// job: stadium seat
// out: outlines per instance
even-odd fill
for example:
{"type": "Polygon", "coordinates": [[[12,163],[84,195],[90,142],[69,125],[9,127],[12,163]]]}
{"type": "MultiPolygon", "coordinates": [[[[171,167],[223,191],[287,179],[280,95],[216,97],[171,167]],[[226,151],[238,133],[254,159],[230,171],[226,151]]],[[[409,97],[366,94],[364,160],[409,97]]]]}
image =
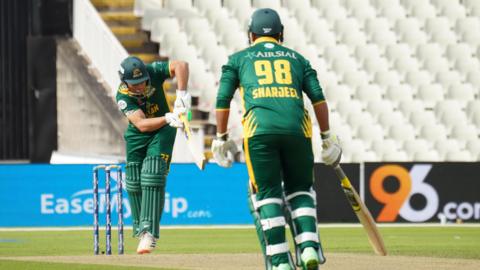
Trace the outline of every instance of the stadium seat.
{"type": "Polygon", "coordinates": [[[450,139],[441,139],[434,142],[434,150],[435,148],[438,152],[441,159],[444,159],[448,152],[451,152],[461,149],[461,145],[456,141],[458,140],[450,139]]]}
{"type": "Polygon", "coordinates": [[[173,35],[176,33],[180,32],[180,26],[177,19],[176,18],[168,17],[162,17],[154,19],[151,25],[151,35],[150,39],[155,42],[161,43],[165,36],[166,35],[173,35]]]}
{"type": "Polygon", "coordinates": [[[335,20],[347,18],[347,14],[346,9],[339,5],[332,5],[334,4],[330,5],[325,8],[319,9],[321,13],[323,18],[328,19],[326,20],[333,24],[335,20]]]}
{"type": "Polygon", "coordinates": [[[328,63],[332,63],[335,59],[340,59],[349,58],[349,51],[348,47],[342,44],[331,46],[325,47],[323,54],[324,58],[326,59],[328,63]]]}
{"type": "Polygon", "coordinates": [[[441,85],[445,89],[447,89],[453,85],[458,84],[462,82],[462,79],[460,75],[457,71],[453,70],[449,71],[444,71],[438,72],[435,76],[435,81],[441,85]]]}
{"type": "MultiPolygon", "coordinates": [[[[431,78],[428,72],[424,71],[411,71],[413,72],[408,72],[405,77],[405,79],[406,83],[407,83],[413,87],[418,87],[416,88],[426,85],[430,85],[431,81],[431,78]]],[[[439,85],[436,87],[435,88],[439,88],[439,85]]]]}
{"type": "Polygon", "coordinates": [[[464,43],[455,43],[457,44],[452,44],[448,45],[446,51],[446,55],[449,59],[451,62],[462,61],[470,60],[471,59],[473,54],[471,49],[469,45],[464,43]]]}
{"type": "Polygon", "coordinates": [[[192,1],[190,0],[163,0],[164,2],[164,7],[167,9],[175,10],[180,9],[191,9],[192,7],[192,1]]]}
{"type": "Polygon", "coordinates": [[[376,10],[372,7],[368,5],[359,5],[351,10],[350,11],[350,16],[354,17],[358,20],[361,25],[363,25],[367,19],[374,18],[376,15],[376,10]]]}
{"type": "Polygon", "coordinates": [[[410,14],[422,21],[436,17],[436,11],[434,7],[427,1],[426,2],[422,2],[414,6],[411,11],[410,14]]]}
{"type": "Polygon", "coordinates": [[[387,153],[384,156],[383,154],[382,160],[388,162],[405,162],[409,160],[408,156],[405,152],[400,150],[395,152],[387,153]]]}
{"type": "Polygon", "coordinates": [[[478,98],[475,100],[469,101],[466,106],[466,112],[468,117],[470,118],[476,113],[480,113],[480,101],[478,98]]]}
{"type": "Polygon", "coordinates": [[[376,33],[390,32],[389,23],[389,21],[385,18],[377,17],[373,17],[375,18],[370,18],[365,21],[364,26],[364,30],[369,37],[376,33]]]}
{"type": "Polygon", "coordinates": [[[390,126],[387,137],[395,140],[399,142],[402,142],[406,140],[411,140],[415,138],[415,131],[413,127],[409,124],[403,124],[401,125],[397,123],[397,124],[390,126]]]}
{"type": "Polygon", "coordinates": [[[296,11],[299,10],[303,11],[312,8],[310,4],[310,0],[283,0],[283,6],[290,10],[296,11]]]}
{"type": "Polygon", "coordinates": [[[441,101],[444,99],[442,87],[438,84],[429,84],[429,82],[423,82],[425,83],[421,85],[419,89],[418,96],[420,98],[424,101],[426,107],[433,108],[437,102],[441,101]]]}
{"type": "Polygon", "coordinates": [[[377,124],[363,124],[363,123],[358,126],[357,130],[357,134],[358,138],[362,140],[369,149],[374,141],[379,141],[383,140],[385,132],[381,126],[377,124]]]}
{"type": "Polygon", "coordinates": [[[177,44],[187,45],[188,44],[188,40],[187,35],[183,32],[177,32],[179,33],[165,35],[162,40],[159,41],[160,43],[159,55],[164,56],[170,56],[172,53],[173,49],[180,45],[177,44]]]}
{"type": "Polygon", "coordinates": [[[398,5],[392,5],[390,6],[386,6],[381,8],[378,13],[389,21],[391,26],[394,25],[397,20],[406,18],[407,16],[406,12],[402,6],[398,5]]]}
{"type": "Polygon", "coordinates": [[[368,79],[369,77],[367,73],[363,71],[347,71],[343,76],[342,82],[353,89],[357,89],[357,88],[365,86],[369,84],[369,80],[368,79]]]}
{"type": "Polygon", "coordinates": [[[380,51],[377,45],[375,44],[367,44],[363,45],[360,45],[355,48],[354,54],[358,63],[361,63],[363,66],[364,61],[371,58],[377,59],[380,58],[380,51]]]}
{"type": "Polygon", "coordinates": [[[381,71],[374,74],[374,82],[384,89],[388,89],[389,87],[396,86],[400,85],[400,81],[401,81],[399,74],[395,71],[381,71]]]}
{"type": "Polygon", "coordinates": [[[355,97],[360,101],[365,104],[366,104],[371,101],[378,101],[382,100],[382,96],[384,92],[384,90],[380,87],[376,85],[363,85],[358,88],[355,93],[355,97]]]}
{"type": "Polygon", "coordinates": [[[445,157],[445,161],[450,162],[461,161],[465,162],[466,161],[471,161],[472,159],[472,158],[469,152],[465,150],[454,150],[456,151],[448,152],[445,157]]]}
{"type": "Polygon", "coordinates": [[[158,8],[149,8],[144,10],[144,14],[141,20],[141,26],[142,30],[147,31],[151,31],[153,21],[158,18],[162,17],[166,17],[170,16],[170,12],[169,11],[158,8]]]}
{"type": "Polygon", "coordinates": [[[397,42],[397,37],[393,32],[389,31],[387,32],[376,32],[372,34],[370,38],[370,42],[377,44],[381,50],[384,50],[384,48],[390,45],[398,43],[397,42]]]}
{"type": "Polygon", "coordinates": [[[447,72],[450,70],[449,63],[444,57],[439,57],[437,58],[429,59],[425,61],[423,65],[425,70],[426,70],[430,73],[433,78],[436,74],[440,72],[447,72]]]}
{"type": "Polygon", "coordinates": [[[437,151],[432,149],[431,149],[426,152],[415,152],[413,156],[412,160],[419,162],[437,162],[441,161],[441,160],[437,151]]]}
{"type": "Polygon", "coordinates": [[[193,3],[195,8],[197,8],[200,12],[204,13],[208,10],[217,9],[221,9],[222,7],[222,0],[194,0],[193,3]]]}
{"type": "Polygon", "coordinates": [[[467,17],[463,18],[460,18],[456,20],[455,25],[455,31],[461,35],[465,33],[471,32],[472,30],[475,31],[474,29],[480,29],[480,21],[478,17],[467,17]]]}
{"type": "Polygon", "coordinates": [[[393,44],[386,47],[386,49],[385,54],[388,59],[393,62],[403,58],[408,57],[408,58],[412,56],[412,52],[410,48],[407,44],[403,43],[399,43],[397,44],[393,44]]]}
{"type": "Polygon", "coordinates": [[[336,110],[342,117],[347,117],[347,115],[354,113],[361,113],[362,111],[362,104],[359,102],[355,100],[342,100],[337,103],[336,110]]]}
{"type": "Polygon", "coordinates": [[[453,86],[452,84],[448,90],[447,98],[455,100],[462,102],[467,102],[475,99],[475,91],[474,89],[471,85],[467,84],[454,84],[453,86]]]}
{"type": "Polygon", "coordinates": [[[134,12],[135,16],[139,17],[143,17],[144,15],[145,10],[150,9],[161,9],[161,8],[163,4],[163,0],[140,0],[142,1],[136,0],[138,1],[134,1],[134,12]]]}
{"type": "Polygon", "coordinates": [[[378,100],[370,101],[367,103],[366,110],[371,113],[374,118],[378,118],[381,114],[393,112],[395,106],[392,103],[389,99],[381,99],[383,100],[378,100]]]}
{"type": "Polygon", "coordinates": [[[480,44],[480,33],[477,31],[471,31],[463,33],[462,38],[463,42],[467,43],[468,44],[472,47],[472,49],[478,48],[478,47],[480,44]]]}
{"type": "Polygon", "coordinates": [[[387,153],[394,153],[399,150],[398,149],[398,145],[396,140],[390,139],[381,139],[383,140],[373,141],[371,145],[372,150],[379,156],[381,157],[387,153]]]}
{"type": "Polygon", "coordinates": [[[316,7],[318,9],[322,10],[327,8],[331,6],[340,6],[340,0],[311,0],[312,4],[312,6],[316,7]]]}
{"type": "Polygon", "coordinates": [[[392,86],[387,89],[386,94],[387,99],[398,104],[400,102],[405,101],[409,101],[413,100],[413,92],[411,87],[407,85],[399,85],[397,86],[392,86]]]}
{"type": "Polygon", "coordinates": [[[455,124],[452,129],[451,136],[451,137],[463,142],[465,142],[477,139],[478,140],[479,138],[477,129],[472,125],[464,124],[455,124]]]}
{"type": "Polygon", "coordinates": [[[222,38],[222,42],[229,51],[230,52],[229,54],[239,51],[247,47],[248,47],[248,40],[246,35],[243,35],[237,32],[227,32],[222,38]]]}
{"type": "MultiPolygon", "coordinates": [[[[456,5],[452,3],[448,7],[444,7],[444,8],[440,10],[440,15],[443,16],[447,17],[450,21],[452,23],[453,23],[459,19],[463,18],[466,16],[466,12],[465,8],[461,5],[458,4],[456,5]]],[[[454,2],[456,1],[452,1],[450,2],[454,2]]]]}
{"type": "Polygon", "coordinates": [[[467,141],[465,149],[469,151],[471,153],[472,157],[477,157],[477,160],[475,161],[479,161],[478,157],[480,157],[480,141],[477,137],[477,139],[467,141]]]}
{"type": "Polygon", "coordinates": [[[345,162],[352,162],[352,156],[356,156],[357,158],[362,155],[366,150],[365,146],[361,140],[357,139],[354,139],[350,141],[344,141],[342,144],[342,149],[345,156],[345,160],[342,155],[342,159],[345,162]]]}
{"type": "Polygon", "coordinates": [[[276,10],[280,8],[280,0],[253,0],[253,7],[258,8],[271,8],[276,10]]]}
{"type": "Polygon", "coordinates": [[[432,33],[431,35],[430,42],[441,44],[442,47],[444,47],[448,45],[455,44],[457,43],[457,36],[451,31],[447,29],[447,30],[436,32],[432,33]]]}
{"type": "Polygon", "coordinates": [[[322,32],[318,31],[319,32],[314,32],[310,38],[311,42],[319,48],[319,52],[322,53],[326,50],[326,48],[335,46],[336,44],[336,37],[334,33],[330,31],[326,32],[322,32]]]}
{"type": "Polygon", "coordinates": [[[420,135],[425,139],[430,141],[434,141],[447,139],[447,131],[443,124],[430,123],[426,123],[425,125],[421,127],[420,131],[420,135]]]}
{"type": "Polygon", "coordinates": [[[425,44],[422,44],[416,47],[416,55],[421,61],[425,61],[430,59],[442,57],[443,53],[443,49],[442,48],[439,44],[433,43],[429,43],[425,44]]]}
{"type": "Polygon", "coordinates": [[[414,126],[417,132],[419,133],[422,127],[428,124],[435,124],[437,121],[435,114],[431,111],[423,111],[425,112],[412,113],[409,118],[410,119],[410,123],[414,126]]]}
{"type": "Polygon", "coordinates": [[[411,140],[408,140],[404,141],[403,146],[404,151],[406,152],[412,160],[414,156],[419,153],[424,153],[429,151],[430,149],[430,143],[428,142],[424,139],[415,139],[411,140]]]}
{"type": "MultiPolygon", "coordinates": [[[[183,26],[185,30],[189,35],[189,36],[194,34],[198,32],[205,32],[205,31],[210,29],[210,25],[208,20],[206,18],[200,17],[196,17],[192,18],[189,18],[184,21],[183,26]]],[[[167,31],[171,33],[175,30],[165,30],[166,33],[167,31]]]]}
{"type": "Polygon", "coordinates": [[[372,58],[368,58],[363,62],[363,66],[366,71],[370,74],[371,78],[374,78],[377,73],[382,72],[388,72],[388,63],[385,58],[381,57],[376,58],[374,57],[370,57],[372,58]]]}
{"type": "MultiPolygon", "coordinates": [[[[359,127],[364,126],[368,126],[373,125],[374,121],[374,120],[370,113],[366,112],[349,112],[346,116],[347,121],[349,125],[352,129],[353,131],[357,131],[359,127]]],[[[345,114],[341,114],[344,115],[345,117],[345,114]]]]}
{"type": "Polygon", "coordinates": [[[454,66],[456,70],[460,72],[461,73],[465,73],[472,72],[480,70],[480,65],[478,60],[474,58],[470,58],[460,61],[456,61],[454,66]]]}
{"type": "MultiPolygon", "coordinates": [[[[396,59],[393,64],[394,69],[404,78],[406,74],[410,72],[416,72],[420,70],[419,63],[418,63],[416,58],[406,56],[396,59]]],[[[448,65],[447,68],[448,70],[448,65]]]]}
{"type": "Polygon", "coordinates": [[[451,30],[451,26],[450,22],[447,18],[443,17],[433,17],[435,18],[430,18],[426,20],[424,30],[428,33],[432,34],[437,32],[441,32],[449,30],[451,30]]]}
{"type": "Polygon", "coordinates": [[[383,113],[378,116],[378,120],[379,124],[380,124],[387,129],[392,126],[398,125],[402,125],[406,122],[405,119],[406,119],[402,113],[397,111],[384,111],[383,113]]]}
{"type": "Polygon", "coordinates": [[[420,113],[424,112],[425,108],[425,104],[420,100],[406,100],[404,101],[400,101],[398,107],[405,117],[409,117],[413,114],[420,113]]]}
{"type": "Polygon", "coordinates": [[[330,103],[335,104],[338,102],[344,101],[348,101],[351,99],[352,91],[347,87],[342,85],[338,85],[336,86],[335,86],[324,89],[327,101],[330,103]]]}

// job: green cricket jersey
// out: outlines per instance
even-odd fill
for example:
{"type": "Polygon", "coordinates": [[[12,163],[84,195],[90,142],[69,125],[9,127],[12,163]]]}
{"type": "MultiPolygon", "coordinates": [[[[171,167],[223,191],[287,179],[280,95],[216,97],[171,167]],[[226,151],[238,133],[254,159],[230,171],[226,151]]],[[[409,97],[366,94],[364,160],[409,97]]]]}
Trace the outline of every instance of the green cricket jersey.
{"type": "MultiPolygon", "coordinates": [[[[123,81],[119,87],[116,97],[117,103],[120,110],[127,116],[139,109],[142,110],[147,118],[160,117],[165,115],[165,113],[170,112],[170,110],[165,93],[163,88],[163,84],[166,79],[171,77],[169,66],[169,62],[154,62],[154,63],[146,65],[150,79],[143,95],[139,96],[129,94],[127,85],[123,81]]],[[[129,123],[128,127],[125,133],[126,138],[130,134],[132,135],[141,133],[133,124],[129,123]]]]}
{"type": "Polygon", "coordinates": [[[235,91],[239,87],[244,110],[243,119],[244,138],[248,138],[259,134],[277,134],[298,135],[308,137],[312,137],[312,126],[310,117],[304,107],[302,92],[305,92],[314,105],[324,101],[324,95],[317,78],[317,74],[308,61],[300,54],[279,44],[276,40],[270,37],[262,37],[257,39],[252,46],[230,56],[227,64],[222,67],[222,75],[217,96],[216,110],[228,110],[235,91]]]}

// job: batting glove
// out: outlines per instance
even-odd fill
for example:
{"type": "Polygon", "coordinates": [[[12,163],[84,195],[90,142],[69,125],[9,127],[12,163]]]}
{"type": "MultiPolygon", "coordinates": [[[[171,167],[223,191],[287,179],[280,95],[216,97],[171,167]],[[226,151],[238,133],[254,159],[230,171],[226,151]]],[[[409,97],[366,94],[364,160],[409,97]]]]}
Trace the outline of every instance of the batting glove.
{"type": "Polygon", "coordinates": [[[213,156],[219,166],[227,168],[231,167],[233,162],[234,156],[238,151],[236,144],[231,140],[227,140],[227,135],[219,136],[217,133],[217,138],[213,140],[212,144],[212,148],[213,156]]]}
{"type": "Polygon", "coordinates": [[[183,123],[181,120],[180,121],[179,114],[174,112],[172,113],[166,113],[165,115],[165,119],[168,124],[172,127],[177,128],[183,128],[183,123]]]}
{"type": "Polygon", "coordinates": [[[323,132],[321,133],[322,141],[322,158],[323,162],[327,165],[333,166],[334,167],[339,164],[341,158],[342,150],[338,140],[336,136],[327,131],[328,132],[323,132]]]}
{"type": "Polygon", "coordinates": [[[174,103],[174,109],[173,111],[178,114],[183,113],[184,113],[190,110],[191,106],[191,100],[192,98],[190,94],[185,90],[176,90],[176,99],[174,103]]]}

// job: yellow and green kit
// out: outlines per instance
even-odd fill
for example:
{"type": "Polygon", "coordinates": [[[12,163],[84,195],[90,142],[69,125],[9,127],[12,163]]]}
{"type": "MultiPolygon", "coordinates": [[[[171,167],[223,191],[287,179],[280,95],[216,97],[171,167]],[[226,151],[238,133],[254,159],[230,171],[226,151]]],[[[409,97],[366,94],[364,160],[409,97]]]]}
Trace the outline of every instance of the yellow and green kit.
{"type": "MultiPolygon", "coordinates": [[[[141,132],[130,122],[124,134],[126,145],[126,187],[132,211],[134,237],[146,231],[151,233],[154,237],[159,238],[159,224],[164,204],[166,179],[168,172],[176,134],[176,129],[167,125],[157,130],[150,132],[141,132]]],[[[120,110],[127,116],[141,109],[147,118],[160,117],[170,111],[163,85],[164,81],[171,76],[168,62],[155,62],[144,66],[138,59],[134,59],[129,62],[129,57],[121,65],[128,71],[148,79],[144,94],[134,95],[129,92],[126,82],[121,83],[116,96],[117,104],[120,110]]]]}
{"type": "Polygon", "coordinates": [[[295,239],[297,246],[301,249],[308,247],[320,248],[316,224],[315,196],[312,189],[313,177],[312,124],[310,116],[304,106],[304,92],[314,105],[325,101],[316,73],[307,60],[297,52],[283,46],[275,38],[264,36],[256,39],[252,46],[230,56],[227,64],[223,66],[216,106],[217,111],[228,110],[235,91],[239,89],[243,107],[243,119],[244,151],[253,195],[251,205],[259,215],[259,219],[256,223],[264,254],[271,257],[273,266],[288,261],[288,245],[285,238],[285,220],[282,210],[286,203],[291,211],[293,224],[296,229],[295,239]]]}

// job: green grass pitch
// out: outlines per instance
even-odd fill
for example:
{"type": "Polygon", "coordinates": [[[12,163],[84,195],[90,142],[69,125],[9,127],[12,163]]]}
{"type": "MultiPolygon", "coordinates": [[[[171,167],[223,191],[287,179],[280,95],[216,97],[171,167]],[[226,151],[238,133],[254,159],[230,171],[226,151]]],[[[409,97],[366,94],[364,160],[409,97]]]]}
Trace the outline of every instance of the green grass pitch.
{"type": "MultiPolygon", "coordinates": [[[[0,231],[0,269],[67,269],[71,270],[84,269],[97,269],[101,270],[120,269],[152,269],[143,267],[98,266],[74,264],[23,262],[6,260],[1,257],[24,256],[50,256],[83,255],[93,254],[92,232],[88,230],[76,230],[72,231],[30,231],[24,232],[0,231]]],[[[459,258],[480,260],[480,227],[425,227],[383,227],[379,229],[383,236],[389,255],[419,256],[449,258],[459,258]]],[[[204,254],[225,253],[251,253],[260,252],[253,227],[244,229],[166,229],[161,231],[161,238],[154,253],[161,254],[190,253],[204,254]]],[[[362,227],[321,228],[320,232],[322,243],[326,253],[373,253],[362,227]]],[[[137,243],[136,239],[130,237],[131,231],[125,230],[125,249],[127,254],[134,254],[137,243]]],[[[116,253],[116,231],[112,231],[113,252],[116,253]]],[[[101,231],[101,251],[105,246],[104,231],[101,231]]]]}

